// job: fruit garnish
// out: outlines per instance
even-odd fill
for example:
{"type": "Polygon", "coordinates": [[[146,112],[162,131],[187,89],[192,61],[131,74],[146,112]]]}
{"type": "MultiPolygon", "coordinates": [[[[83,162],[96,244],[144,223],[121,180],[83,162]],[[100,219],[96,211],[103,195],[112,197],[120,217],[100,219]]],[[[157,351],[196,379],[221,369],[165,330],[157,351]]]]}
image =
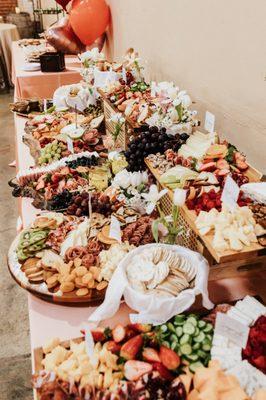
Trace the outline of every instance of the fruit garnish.
{"type": "Polygon", "coordinates": [[[143,349],[142,355],[144,360],[150,362],[161,362],[161,360],[158,351],[153,348],[149,347],[147,347],[143,349]]]}
{"type": "Polygon", "coordinates": [[[115,342],[117,343],[122,342],[126,335],[126,331],[122,324],[118,324],[112,331],[112,335],[115,342]]]}
{"type": "Polygon", "coordinates": [[[140,350],[143,344],[143,339],[141,335],[138,335],[130,339],[121,347],[120,356],[127,360],[133,360],[136,356],[140,350]]]}
{"type": "Polygon", "coordinates": [[[127,379],[131,381],[135,381],[145,374],[151,372],[153,368],[151,364],[142,361],[130,360],[124,364],[124,374],[126,378],[127,379]]]}
{"type": "Polygon", "coordinates": [[[175,351],[172,350],[165,346],[161,346],[160,349],[160,354],[159,352],[160,359],[162,363],[167,369],[171,370],[175,370],[180,364],[180,358],[175,351]]]}

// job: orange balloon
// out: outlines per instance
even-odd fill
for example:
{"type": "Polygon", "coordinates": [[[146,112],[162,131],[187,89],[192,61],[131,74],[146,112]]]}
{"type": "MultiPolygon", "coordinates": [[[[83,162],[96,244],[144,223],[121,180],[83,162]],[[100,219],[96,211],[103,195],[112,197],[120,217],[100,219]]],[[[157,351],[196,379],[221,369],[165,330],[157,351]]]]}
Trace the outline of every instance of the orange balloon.
{"type": "Polygon", "coordinates": [[[104,0],[73,0],[72,4],[72,8],[70,12],[70,22],[71,26],[75,33],[83,44],[90,45],[100,36],[104,33],[108,25],[110,17],[110,11],[108,6],[104,0]]]}

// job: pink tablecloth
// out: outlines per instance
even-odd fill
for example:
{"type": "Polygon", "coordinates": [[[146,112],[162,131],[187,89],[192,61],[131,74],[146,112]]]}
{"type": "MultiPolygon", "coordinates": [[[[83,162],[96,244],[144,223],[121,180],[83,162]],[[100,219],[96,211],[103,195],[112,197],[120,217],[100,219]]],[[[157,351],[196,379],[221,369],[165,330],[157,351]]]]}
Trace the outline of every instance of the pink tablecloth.
{"type": "Polygon", "coordinates": [[[52,98],[54,92],[59,86],[76,83],[80,81],[81,77],[79,72],[81,65],[77,56],[65,56],[66,70],[61,72],[48,73],[44,73],[40,71],[24,71],[23,66],[25,63],[23,51],[18,45],[18,42],[13,42],[12,47],[12,80],[15,87],[15,98],[52,98]]]}

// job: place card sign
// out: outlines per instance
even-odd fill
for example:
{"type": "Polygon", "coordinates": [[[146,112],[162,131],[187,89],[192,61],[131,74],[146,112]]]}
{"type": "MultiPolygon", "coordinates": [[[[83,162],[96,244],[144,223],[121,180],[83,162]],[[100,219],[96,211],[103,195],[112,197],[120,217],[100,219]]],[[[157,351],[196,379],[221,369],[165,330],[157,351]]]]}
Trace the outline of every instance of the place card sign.
{"type": "Polygon", "coordinates": [[[205,122],[204,126],[205,130],[206,130],[211,133],[214,133],[215,121],[215,115],[211,113],[208,111],[206,111],[205,118],[205,122]]]}
{"type": "Polygon", "coordinates": [[[236,208],[239,195],[240,189],[236,182],[228,175],[225,181],[224,187],[222,193],[221,199],[222,203],[226,204],[232,211],[236,208]]]}

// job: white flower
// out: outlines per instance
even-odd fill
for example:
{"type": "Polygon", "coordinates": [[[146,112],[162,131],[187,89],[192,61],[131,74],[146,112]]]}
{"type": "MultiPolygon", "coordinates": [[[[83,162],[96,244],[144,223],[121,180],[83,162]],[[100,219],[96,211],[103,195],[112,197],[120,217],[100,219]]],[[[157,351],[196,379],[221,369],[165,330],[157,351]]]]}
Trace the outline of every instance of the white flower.
{"type": "Polygon", "coordinates": [[[98,61],[106,59],[104,53],[98,51],[100,50],[96,47],[91,50],[86,51],[81,54],[80,55],[81,62],[83,62],[87,60],[92,61],[98,61]]]}
{"type": "Polygon", "coordinates": [[[112,161],[117,160],[120,158],[120,153],[117,151],[110,151],[108,154],[108,160],[112,161]]]}
{"type": "Polygon", "coordinates": [[[133,172],[131,176],[131,183],[133,187],[135,187],[139,186],[142,182],[142,176],[141,176],[142,174],[137,172],[133,172]]]}
{"type": "Polygon", "coordinates": [[[109,120],[111,122],[117,123],[119,124],[123,124],[125,122],[125,118],[123,117],[122,113],[116,113],[114,114],[113,114],[109,120]]]}
{"type": "Polygon", "coordinates": [[[178,97],[174,99],[173,102],[174,107],[176,107],[181,103],[181,99],[178,97]]]}
{"type": "Polygon", "coordinates": [[[164,189],[159,192],[157,186],[155,185],[151,185],[148,193],[142,193],[141,196],[145,199],[148,204],[147,203],[146,210],[147,214],[151,214],[154,209],[155,208],[157,203],[168,191],[167,189],[164,189]]]}
{"type": "Polygon", "coordinates": [[[179,207],[184,205],[186,198],[186,190],[181,189],[177,188],[174,192],[174,196],[173,201],[174,205],[179,206],[179,207]]]}
{"type": "Polygon", "coordinates": [[[114,186],[119,187],[123,189],[127,189],[130,187],[134,188],[138,186],[143,183],[147,183],[148,181],[148,177],[147,172],[130,172],[125,169],[123,169],[123,170],[117,173],[113,180],[112,186],[114,186]]]}
{"type": "Polygon", "coordinates": [[[123,169],[123,170],[117,173],[113,180],[113,181],[112,185],[115,186],[122,187],[120,188],[126,189],[130,186],[131,182],[131,180],[130,173],[125,169],[123,169]]]}

